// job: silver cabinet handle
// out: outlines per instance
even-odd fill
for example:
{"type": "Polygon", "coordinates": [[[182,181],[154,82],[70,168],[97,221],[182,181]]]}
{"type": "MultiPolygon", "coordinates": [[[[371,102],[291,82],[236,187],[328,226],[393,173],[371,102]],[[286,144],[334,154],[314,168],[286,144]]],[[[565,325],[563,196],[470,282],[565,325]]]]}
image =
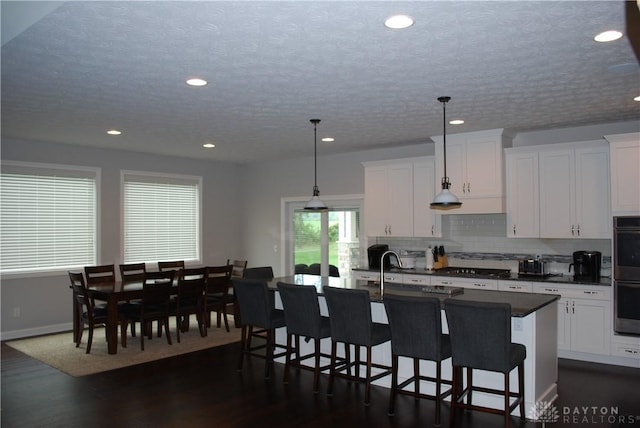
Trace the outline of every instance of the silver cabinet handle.
{"type": "Polygon", "coordinates": [[[577,235],[580,236],[580,226],[578,223],[577,230],[577,235]]]}
{"type": "Polygon", "coordinates": [[[572,302],[572,314],[575,314],[575,302],[572,302]]]}
{"type": "Polygon", "coordinates": [[[462,191],[463,189],[463,194],[467,192],[465,190],[466,184],[467,183],[463,183],[463,187],[462,191]]]}
{"type": "Polygon", "coordinates": [[[569,313],[569,304],[568,300],[565,304],[565,310],[568,315],[569,313]]]}
{"type": "Polygon", "coordinates": [[[431,233],[433,237],[434,234],[434,225],[432,225],[431,228],[431,233]]]}
{"type": "Polygon", "coordinates": [[[516,233],[516,226],[514,223],[513,228],[513,234],[515,237],[516,233]]]}
{"type": "Polygon", "coordinates": [[[575,235],[574,226],[573,224],[571,227],[571,233],[573,237],[575,235]]]}
{"type": "Polygon", "coordinates": [[[467,193],[471,194],[470,193],[470,183],[467,183],[467,193]]]}

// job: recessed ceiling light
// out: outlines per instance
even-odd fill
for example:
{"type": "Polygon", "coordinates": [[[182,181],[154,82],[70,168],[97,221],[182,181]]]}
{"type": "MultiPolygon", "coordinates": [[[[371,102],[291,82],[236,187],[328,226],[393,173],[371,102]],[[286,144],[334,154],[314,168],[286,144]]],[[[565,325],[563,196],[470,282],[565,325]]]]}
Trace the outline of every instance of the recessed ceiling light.
{"type": "Polygon", "coordinates": [[[384,24],[387,28],[396,29],[402,29],[407,28],[413,25],[414,21],[412,17],[407,15],[399,14],[391,16],[385,20],[384,24]]]}
{"type": "Polygon", "coordinates": [[[449,124],[454,125],[460,125],[465,123],[464,120],[459,119],[455,119],[450,121],[449,124]]]}
{"type": "Polygon", "coordinates": [[[114,129],[112,129],[107,131],[107,134],[112,135],[121,135],[122,133],[121,131],[114,129]]]}
{"type": "Polygon", "coordinates": [[[326,138],[322,138],[321,141],[326,142],[333,142],[336,140],[332,137],[324,137],[326,138]]]}
{"type": "Polygon", "coordinates": [[[207,85],[208,82],[206,80],[198,78],[194,78],[187,80],[186,83],[191,86],[196,86],[196,87],[200,86],[204,86],[207,85]]]}
{"type": "Polygon", "coordinates": [[[210,143],[207,143],[203,144],[203,147],[208,148],[214,148],[215,146],[215,144],[210,143]]]}
{"type": "Polygon", "coordinates": [[[634,101],[639,102],[640,102],[640,96],[637,96],[633,98],[634,101]]]}
{"type": "Polygon", "coordinates": [[[623,35],[620,31],[612,30],[608,30],[610,31],[605,31],[598,34],[594,37],[594,40],[598,42],[607,42],[614,41],[620,39],[623,35]]]}

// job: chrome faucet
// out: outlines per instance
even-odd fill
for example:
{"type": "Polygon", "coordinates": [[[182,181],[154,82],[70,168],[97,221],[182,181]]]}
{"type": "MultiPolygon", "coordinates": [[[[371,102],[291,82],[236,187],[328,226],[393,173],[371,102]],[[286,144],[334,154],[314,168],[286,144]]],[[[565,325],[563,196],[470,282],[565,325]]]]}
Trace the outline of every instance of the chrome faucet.
{"type": "Polygon", "coordinates": [[[394,251],[389,250],[384,252],[381,257],[380,266],[380,296],[383,297],[384,293],[384,257],[391,254],[395,256],[398,262],[399,266],[399,267],[403,267],[402,262],[399,255],[394,251]]]}

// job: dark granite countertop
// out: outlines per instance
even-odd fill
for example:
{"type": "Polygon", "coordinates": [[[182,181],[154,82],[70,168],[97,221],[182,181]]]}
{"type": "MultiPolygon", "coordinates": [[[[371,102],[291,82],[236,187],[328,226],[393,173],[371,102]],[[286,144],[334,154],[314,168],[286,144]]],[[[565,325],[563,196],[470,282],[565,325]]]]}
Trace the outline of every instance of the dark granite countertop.
{"type": "MultiPolygon", "coordinates": [[[[521,276],[516,273],[512,273],[507,277],[488,276],[464,274],[462,273],[450,274],[445,272],[433,271],[427,271],[421,268],[413,269],[405,269],[394,268],[384,271],[390,273],[394,273],[431,276],[443,276],[463,278],[474,278],[491,279],[511,281],[525,281],[541,283],[550,283],[557,284],[561,283],[585,285],[606,286],[611,286],[612,282],[610,278],[601,278],[599,282],[595,282],[583,279],[577,279],[572,276],[574,275],[555,274],[552,276],[543,277],[531,276],[521,276]]],[[[361,271],[366,272],[379,273],[378,269],[356,268],[353,271],[361,271]]]]}
{"type": "MultiPolygon", "coordinates": [[[[392,283],[385,282],[385,293],[418,297],[438,297],[442,302],[447,298],[460,300],[508,303],[512,306],[512,317],[524,317],[559,299],[560,295],[550,294],[526,293],[517,293],[505,291],[500,291],[469,289],[465,289],[459,294],[452,295],[424,292],[421,286],[392,283]]],[[[320,295],[322,291],[322,286],[326,285],[334,287],[353,289],[364,289],[370,292],[372,302],[383,302],[380,293],[380,285],[372,281],[357,280],[349,278],[324,277],[313,275],[295,275],[287,277],[275,278],[269,282],[269,287],[276,289],[278,281],[294,284],[315,286],[320,295]]]]}

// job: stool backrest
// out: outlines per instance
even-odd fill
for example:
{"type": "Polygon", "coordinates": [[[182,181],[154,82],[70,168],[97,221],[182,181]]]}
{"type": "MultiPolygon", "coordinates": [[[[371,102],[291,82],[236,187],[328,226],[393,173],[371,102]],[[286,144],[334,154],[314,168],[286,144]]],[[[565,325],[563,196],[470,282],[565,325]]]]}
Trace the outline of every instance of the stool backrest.
{"type": "Polygon", "coordinates": [[[434,297],[430,298],[418,298],[385,294],[383,300],[391,332],[391,342],[392,352],[398,355],[435,361],[440,360],[442,341],[441,305],[440,300],[434,297]]]}
{"type": "Polygon", "coordinates": [[[279,282],[277,285],[282,302],[288,334],[302,335],[320,339],[321,317],[318,300],[318,295],[315,286],[304,286],[279,282]]]}
{"type": "Polygon", "coordinates": [[[256,280],[233,278],[234,293],[240,306],[241,321],[243,325],[250,325],[265,328],[271,328],[272,315],[274,308],[274,301],[273,296],[268,289],[267,281],[261,280],[256,280]]]}
{"type": "Polygon", "coordinates": [[[446,299],[445,304],[445,311],[451,340],[453,365],[492,371],[506,372],[511,368],[509,360],[511,341],[511,306],[506,303],[472,302],[451,299],[446,299]]]}
{"type": "Polygon", "coordinates": [[[369,345],[372,340],[372,324],[370,294],[367,290],[345,289],[323,286],[323,293],[325,297],[329,314],[332,340],[335,341],[365,346],[369,345]]]}

